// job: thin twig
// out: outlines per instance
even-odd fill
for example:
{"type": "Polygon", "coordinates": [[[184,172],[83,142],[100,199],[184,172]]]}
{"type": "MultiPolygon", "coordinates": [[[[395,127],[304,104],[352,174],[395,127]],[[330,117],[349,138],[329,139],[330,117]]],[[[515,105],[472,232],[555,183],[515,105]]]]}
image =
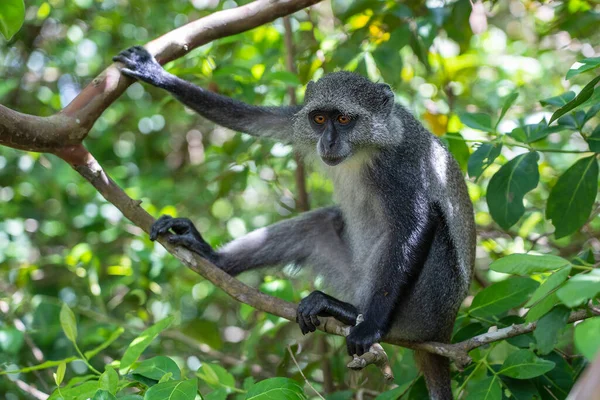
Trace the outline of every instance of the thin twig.
{"type": "Polygon", "coordinates": [[[316,393],[318,397],[324,400],[326,399],[314,388],[314,387],[309,381],[304,374],[294,355],[290,345],[288,345],[287,348],[291,358],[297,367],[301,375],[310,388],[316,393]]]}

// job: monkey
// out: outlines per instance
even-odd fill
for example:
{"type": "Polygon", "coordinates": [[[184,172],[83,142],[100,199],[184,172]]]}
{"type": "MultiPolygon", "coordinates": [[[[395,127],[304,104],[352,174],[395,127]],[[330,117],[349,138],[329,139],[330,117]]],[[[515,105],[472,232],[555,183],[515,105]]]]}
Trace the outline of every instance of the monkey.
{"type": "MultiPolygon", "coordinates": [[[[458,310],[468,292],[475,259],[475,229],[473,208],[461,170],[445,146],[407,110],[396,102],[392,88],[384,83],[376,83],[358,74],[344,71],[333,72],[307,84],[303,104],[296,106],[268,107],[250,105],[204,89],[165,71],[149,52],[137,45],[121,52],[113,60],[122,63],[121,73],[166,90],[182,103],[209,120],[232,130],[291,144],[333,181],[336,205],[314,210],[251,232],[215,250],[207,243],[189,219],[162,216],[152,226],[150,240],[165,234],[170,243],[183,246],[205,258],[233,276],[260,267],[293,264],[310,267],[316,276],[322,276],[333,296],[315,290],[299,302],[296,320],[303,334],[315,331],[320,324],[319,317],[332,317],[352,327],[345,341],[349,355],[361,355],[390,334],[407,341],[430,341],[449,342],[458,310]],[[364,321],[355,324],[360,313],[364,321]]],[[[415,351],[415,360],[423,373],[431,399],[453,399],[448,358],[422,351],[415,351]]]]}

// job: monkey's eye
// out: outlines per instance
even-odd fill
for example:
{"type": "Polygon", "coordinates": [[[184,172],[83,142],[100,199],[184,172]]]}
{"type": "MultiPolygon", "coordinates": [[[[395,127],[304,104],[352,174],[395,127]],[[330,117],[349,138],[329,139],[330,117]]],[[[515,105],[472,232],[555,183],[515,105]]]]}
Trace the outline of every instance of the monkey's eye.
{"type": "Polygon", "coordinates": [[[325,116],[321,114],[317,114],[313,116],[313,118],[314,122],[320,125],[324,124],[326,120],[325,116]]]}
{"type": "Polygon", "coordinates": [[[345,115],[340,115],[337,120],[338,120],[339,123],[343,125],[348,124],[351,120],[351,118],[345,115]]]}

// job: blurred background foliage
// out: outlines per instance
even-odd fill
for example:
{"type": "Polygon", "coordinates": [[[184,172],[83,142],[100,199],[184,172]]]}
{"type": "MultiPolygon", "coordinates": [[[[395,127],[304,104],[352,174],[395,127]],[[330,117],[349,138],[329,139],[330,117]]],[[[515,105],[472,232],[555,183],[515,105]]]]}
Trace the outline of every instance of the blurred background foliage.
{"type": "MultiPolygon", "coordinates": [[[[291,16],[297,74],[287,71],[282,20],[205,45],[165,67],[173,73],[218,92],[253,104],[278,105],[290,103],[289,85],[301,99],[305,83],[342,68],[391,84],[399,102],[409,108],[430,130],[444,140],[468,176],[468,187],[475,206],[478,229],[477,264],[472,294],[508,276],[488,269],[490,262],[512,253],[552,253],[570,260],[578,256],[592,269],[600,255],[598,205],[595,201],[598,179],[595,151],[600,151],[597,106],[600,96],[592,84],[589,101],[550,126],[545,122],[598,74],[587,72],[564,79],[573,63],[600,54],[600,5],[592,0],[540,1],[406,1],[352,1],[332,0],[291,16]],[[507,220],[494,215],[495,200],[488,195],[505,186],[489,182],[504,164],[527,153],[534,167],[516,174],[523,182],[524,208],[507,220]],[[587,157],[587,163],[568,176],[556,198],[553,222],[548,199],[560,176],[577,161],[587,157]],[[568,194],[581,189],[567,184],[586,174],[586,192],[574,200],[577,207],[561,218],[568,194]]],[[[80,348],[89,349],[104,343],[119,326],[126,329],[122,336],[90,363],[98,368],[121,357],[127,344],[145,328],[171,315],[176,321],[148,349],[144,356],[167,355],[185,371],[196,371],[201,364],[214,362],[230,371],[240,389],[245,379],[287,376],[303,382],[285,347],[300,342],[299,361],[312,384],[331,399],[350,399],[362,386],[365,397],[389,390],[375,369],[360,373],[349,373],[342,339],[317,333],[303,338],[294,325],[236,302],[180,264],[129,222],[63,161],[51,155],[24,152],[0,147],[0,364],[3,368],[21,368],[76,354],[58,322],[62,303],[71,306],[77,318],[80,348]]],[[[210,244],[216,245],[297,213],[294,155],[290,146],[262,141],[212,125],[179,104],[162,91],[136,83],[100,117],[84,143],[112,177],[156,217],[163,214],[191,217],[210,244]]],[[[43,116],[58,112],[125,47],[144,43],[194,19],[247,2],[207,0],[26,0],[24,27],[8,42],[0,38],[0,103],[21,112],[43,116]]],[[[529,382],[503,378],[501,397],[563,399],[587,361],[573,345],[573,326],[562,326],[546,356],[557,368],[529,382]]],[[[453,374],[457,396],[474,396],[516,348],[532,348],[532,334],[477,351],[475,367],[453,374]]],[[[245,274],[240,279],[286,300],[297,301],[318,285],[289,269],[245,274]]],[[[424,398],[410,350],[388,347],[399,389],[383,398],[424,398]]],[[[44,371],[0,377],[0,391],[8,399],[29,398],[16,382],[23,381],[48,394],[56,387],[50,373],[44,371]]],[[[456,324],[462,339],[484,332],[502,318],[522,323],[522,310],[515,303],[513,311],[500,313],[489,320],[463,313],[456,324]]],[[[331,204],[332,185],[310,164],[306,176],[311,208],[331,204]]],[[[90,374],[83,361],[69,363],[66,374],[69,379],[90,374]]],[[[204,395],[212,390],[205,379],[200,387],[204,395]]],[[[230,390],[222,390],[212,398],[225,398],[230,390]]],[[[474,298],[465,300],[465,310],[474,298]]]]}

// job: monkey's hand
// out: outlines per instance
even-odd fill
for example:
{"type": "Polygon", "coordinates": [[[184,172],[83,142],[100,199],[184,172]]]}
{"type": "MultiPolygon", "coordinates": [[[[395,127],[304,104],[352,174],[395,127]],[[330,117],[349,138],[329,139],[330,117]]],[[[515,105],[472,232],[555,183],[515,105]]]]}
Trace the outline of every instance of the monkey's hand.
{"type": "Polygon", "coordinates": [[[122,63],[126,66],[120,70],[124,75],[141,80],[155,86],[160,87],[164,86],[170,76],[147,50],[140,46],[134,46],[119,53],[117,56],[113,57],[113,61],[122,63]]]}
{"type": "Polygon", "coordinates": [[[167,215],[162,215],[151,227],[150,239],[154,241],[161,235],[168,234],[170,229],[176,234],[170,234],[167,238],[168,242],[175,245],[180,245],[196,253],[214,263],[218,265],[219,257],[218,253],[206,242],[190,220],[186,218],[173,218],[167,215]]]}
{"type": "Polygon", "coordinates": [[[356,355],[360,356],[369,351],[370,347],[375,343],[380,342],[384,335],[384,331],[375,324],[369,323],[369,321],[363,321],[353,328],[351,329],[350,334],[346,337],[347,349],[350,356],[356,355]]]}
{"type": "Polygon", "coordinates": [[[298,323],[303,334],[310,332],[314,332],[320,324],[318,316],[325,317],[332,317],[348,325],[354,325],[358,316],[358,310],[352,305],[336,299],[320,291],[314,291],[302,300],[298,305],[296,321],[298,323]]]}

